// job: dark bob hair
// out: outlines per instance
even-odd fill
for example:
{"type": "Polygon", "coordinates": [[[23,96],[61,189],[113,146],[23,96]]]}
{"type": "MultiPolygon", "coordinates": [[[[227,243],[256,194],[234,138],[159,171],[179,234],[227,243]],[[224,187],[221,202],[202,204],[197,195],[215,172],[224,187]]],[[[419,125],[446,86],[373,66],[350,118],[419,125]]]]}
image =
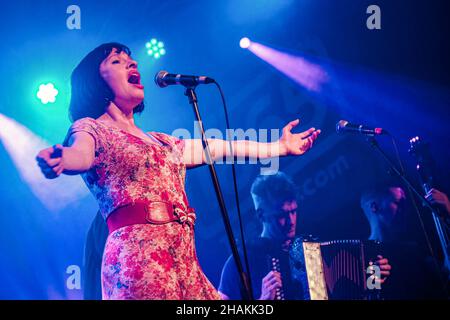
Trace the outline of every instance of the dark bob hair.
{"type": "MultiPolygon", "coordinates": [[[[131,56],[131,52],[128,47],[119,43],[112,42],[103,44],[99,46],[89,53],[78,65],[73,71],[71,77],[71,99],[69,109],[69,117],[72,122],[85,117],[97,118],[105,112],[108,105],[114,98],[113,92],[101,76],[99,69],[100,65],[108,56],[114,48],[119,52],[124,52],[131,56]]],[[[144,109],[144,103],[142,102],[134,108],[133,113],[141,113],[144,109]]]]}

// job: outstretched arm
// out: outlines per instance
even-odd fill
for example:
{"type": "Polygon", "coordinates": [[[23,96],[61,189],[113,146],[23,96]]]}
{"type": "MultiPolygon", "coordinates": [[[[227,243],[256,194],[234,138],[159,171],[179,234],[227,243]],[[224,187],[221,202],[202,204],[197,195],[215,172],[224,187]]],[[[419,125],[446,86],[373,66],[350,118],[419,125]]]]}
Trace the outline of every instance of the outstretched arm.
{"type": "MultiPolygon", "coordinates": [[[[232,141],[232,152],[229,141],[218,139],[208,139],[208,142],[212,157],[212,161],[222,160],[228,158],[240,158],[261,159],[292,155],[302,155],[310,149],[317,138],[321,131],[312,128],[300,133],[291,133],[292,129],[299,124],[299,119],[289,122],[283,129],[282,136],[277,142],[261,142],[244,140],[232,141]]],[[[184,162],[188,167],[201,165],[207,163],[205,153],[200,139],[189,139],[185,141],[186,145],[183,156],[184,162]]]]}
{"type": "Polygon", "coordinates": [[[64,147],[60,144],[41,150],[36,157],[36,160],[44,176],[49,179],[54,179],[63,173],[72,175],[81,173],[89,169],[92,165],[94,161],[95,140],[91,135],[85,132],[77,132],[70,136],[69,147],[64,147]]]}

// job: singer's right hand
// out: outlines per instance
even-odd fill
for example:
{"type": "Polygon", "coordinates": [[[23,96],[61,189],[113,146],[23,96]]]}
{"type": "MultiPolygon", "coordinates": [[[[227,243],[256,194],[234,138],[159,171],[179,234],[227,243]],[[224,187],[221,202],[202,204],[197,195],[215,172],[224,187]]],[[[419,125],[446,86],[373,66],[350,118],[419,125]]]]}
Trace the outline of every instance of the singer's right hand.
{"type": "Polygon", "coordinates": [[[47,179],[53,179],[59,176],[63,172],[64,168],[62,159],[63,145],[58,144],[51,147],[41,150],[36,157],[36,160],[42,172],[47,179]]]}
{"type": "Polygon", "coordinates": [[[276,289],[282,287],[282,282],[280,273],[276,271],[271,271],[263,278],[262,283],[261,292],[261,296],[259,300],[274,300],[276,295],[276,289]]]}

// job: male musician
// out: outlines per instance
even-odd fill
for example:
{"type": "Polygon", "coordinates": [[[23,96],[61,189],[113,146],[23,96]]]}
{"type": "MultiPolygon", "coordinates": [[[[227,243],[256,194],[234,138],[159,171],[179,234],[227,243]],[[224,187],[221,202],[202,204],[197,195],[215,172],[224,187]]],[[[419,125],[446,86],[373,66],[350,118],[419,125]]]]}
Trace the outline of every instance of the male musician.
{"type": "Polygon", "coordinates": [[[360,203],[364,213],[370,225],[371,233],[368,239],[381,242],[394,241],[401,237],[400,233],[403,233],[404,224],[402,220],[403,216],[405,200],[405,193],[403,189],[399,187],[390,186],[377,188],[367,191],[362,194],[360,203]]]}
{"type": "MultiPolygon", "coordinates": [[[[382,242],[387,242],[400,240],[404,240],[404,233],[405,221],[401,221],[404,219],[405,192],[401,187],[393,186],[380,186],[364,192],[361,197],[361,207],[371,227],[371,233],[369,239],[382,242]]],[[[439,205],[443,209],[450,215],[450,202],[446,194],[436,189],[432,189],[427,193],[426,198],[433,204],[439,205]]]]}
{"type": "MultiPolygon", "coordinates": [[[[266,300],[274,300],[283,296],[287,300],[302,300],[310,298],[306,288],[306,278],[293,279],[290,269],[289,252],[289,247],[296,235],[297,210],[298,208],[296,187],[290,178],[281,172],[271,175],[261,175],[256,178],[251,187],[251,193],[257,217],[262,223],[263,229],[259,238],[248,246],[248,259],[253,292],[255,299],[266,300]],[[274,271],[272,258],[279,262],[279,271],[274,271]]],[[[223,299],[231,299],[235,300],[243,298],[243,293],[234,259],[230,257],[226,262],[223,268],[220,284],[218,289],[223,299]]],[[[380,266],[382,276],[388,276],[391,268],[387,260],[378,255],[379,260],[375,262],[380,266]]],[[[386,280],[382,277],[381,284],[386,280]]]]}
{"type": "MultiPolygon", "coordinates": [[[[385,185],[364,192],[361,197],[361,207],[370,225],[371,232],[369,239],[377,241],[381,243],[383,253],[390,258],[390,261],[396,270],[390,277],[383,289],[383,295],[385,299],[421,299],[444,298],[445,294],[442,289],[442,281],[433,261],[429,256],[427,250],[420,246],[417,239],[410,239],[406,231],[405,199],[405,192],[401,187],[385,185]]],[[[447,196],[438,190],[433,189],[426,196],[428,200],[445,208],[450,208],[447,196]]]]}

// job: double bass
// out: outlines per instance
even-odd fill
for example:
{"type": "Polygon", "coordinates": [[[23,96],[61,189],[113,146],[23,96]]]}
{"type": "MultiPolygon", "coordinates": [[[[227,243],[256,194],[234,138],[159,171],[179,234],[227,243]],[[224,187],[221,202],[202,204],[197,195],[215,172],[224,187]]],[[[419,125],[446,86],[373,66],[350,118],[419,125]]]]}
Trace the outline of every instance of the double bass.
{"type": "MultiPolygon", "coordinates": [[[[415,157],[417,164],[416,168],[418,172],[420,181],[423,190],[427,195],[430,190],[434,188],[435,183],[434,174],[434,168],[435,168],[433,159],[429,150],[429,145],[421,140],[419,137],[410,138],[410,146],[409,153],[415,157]]],[[[432,217],[438,238],[442,255],[442,268],[447,277],[447,281],[450,274],[450,249],[449,245],[450,241],[450,220],[449,215],[435,206],[430,205],[432,217]]]]}

